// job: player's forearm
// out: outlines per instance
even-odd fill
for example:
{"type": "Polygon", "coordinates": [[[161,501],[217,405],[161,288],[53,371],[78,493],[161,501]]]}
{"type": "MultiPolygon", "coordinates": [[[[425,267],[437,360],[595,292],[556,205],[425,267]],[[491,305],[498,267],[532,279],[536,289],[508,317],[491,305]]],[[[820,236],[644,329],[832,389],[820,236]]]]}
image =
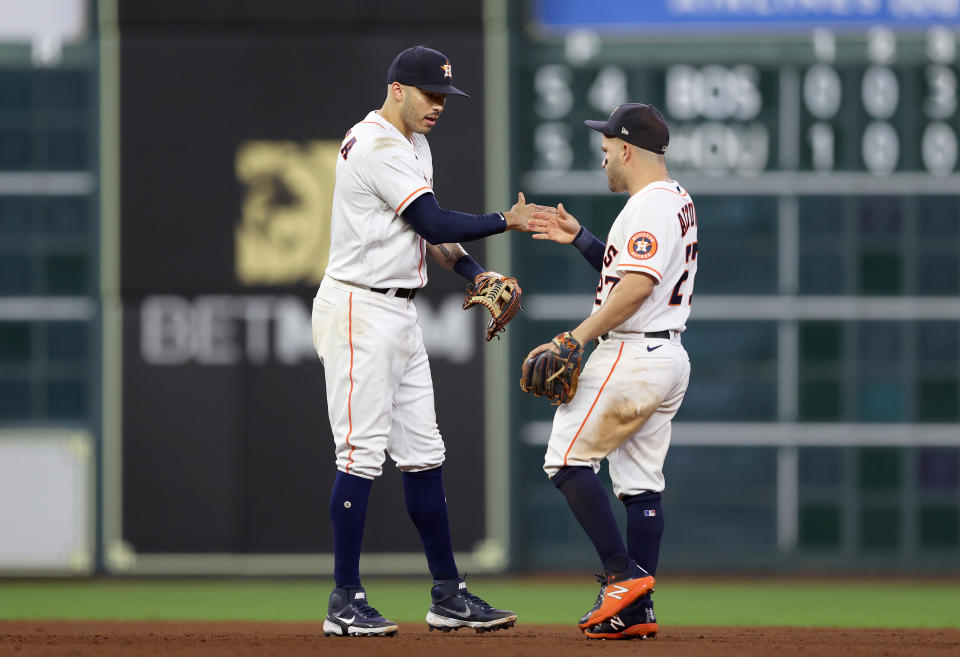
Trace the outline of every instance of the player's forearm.
{"type": "Polygon", "coordinates": [[[448,270],[453,271],[456,263],[460,258],[468,254],[459,243],[443,243],[438,245],[428,244],[426,246],[427,255],[433,260],[448,270]]]}
{"type": "Polygon", "coordinates": [[[602,272],[603,260],[604,253],[606,249],[606,244],[598,239],[584,227],[582,226],[572,242],[573,246],[577,248],[592,267],[598,272],[602,272]]]}
{"type": "Polygon", "coordinates": [[[584,344],[615,329],[632,317],[653,292],[653,284],[631,279],[642,274],[633,274],[627,276],[614,288],[600,310],[590,316],[571,332],[575,339],[584,344]]]}
{"type": "Polygon", "coordinates": [[[633,313],[625,309],[617,309],[611,308],[599,311],[586,319],[570,333],[583,345],[605,334],[624,323],[633,313]]]}
{"type": "Polygon", "coordinates": [[[427,244],[427,253],[430,258],[448,270],[453,271],[469,282],[473,282],[476,276],[484,272],[483,267],[472,258],[459,243],[446,243],[437,245],[427,244]]]}
{"type": "Polygon", "coordinates": [[[507,227],[504,217],[499,213],[477,215],[440,208],[433,194],[426,193],[414,200],[401,215],[419,235],[432,245],[468,241],[504,232],[507,227]]]}

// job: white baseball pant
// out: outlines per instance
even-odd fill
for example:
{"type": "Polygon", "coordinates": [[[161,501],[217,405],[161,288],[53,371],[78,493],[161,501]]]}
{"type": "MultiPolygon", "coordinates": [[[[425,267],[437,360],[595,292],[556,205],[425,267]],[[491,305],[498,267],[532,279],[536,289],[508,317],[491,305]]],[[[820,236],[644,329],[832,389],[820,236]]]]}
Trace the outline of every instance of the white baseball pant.
{"type": "Polygon", "coordinates": [[[626,336],[623,340],[614,334],[595,349],[582,370],[575,398],[557,408],[545,457],[544,470],[551,479],[564,466],[589,466],[599,472],[601,460],[607,457],[614,493],[619,497],[663,490],[665,485],[662,471],[671,436],[671,421],[680,406],[687,388],[690,372],[689,358],[678,336],[670,339],[626,336]]]}

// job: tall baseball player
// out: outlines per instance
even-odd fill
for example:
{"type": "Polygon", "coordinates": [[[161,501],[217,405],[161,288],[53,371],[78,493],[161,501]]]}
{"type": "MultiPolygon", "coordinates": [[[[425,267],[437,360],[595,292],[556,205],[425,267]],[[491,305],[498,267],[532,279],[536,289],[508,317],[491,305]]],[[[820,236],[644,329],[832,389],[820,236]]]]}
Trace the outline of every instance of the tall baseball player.
{"type": "Polygon", "coordinates": [[[522,195],[510,211],[479,216],[441,209],[433,193],[433,164],[426,136],[443,113],[447,95],[468,95],[453,86],[453,68],[445,55],[422,45],[402,51],[388,68],[385,104],[352,127],[343,140],[336,168],[329,263],[314,301],[312,320],[314,344],[324,365],[329,418],[335,443],[337,473],[330,502],[335,554],[335,587],[330,596],[323,632],[337,636],[393,635],[399,628],[370,605],[358,571],[367,504],[373,480],[379,476],[387,453],[401,470],[407,510],[420,535],[433,581],[427,621],[431,629],[449,630],[467,626],[482,631],[512,627],[517,617],[512,611],[496,609],[468,591],[455,563],[441,473],[445,450],[436,422],[431,374],[413,300],[416,292],[427,284],[426,256],[473,282],[503,276],[485,271],[458,243],[524,227],[536,206],[525,204],[522,195]]]}
{"type": "Polygon", "coordinates": [[[602,133],[603,164],[611,191],[631,194],[602,243],[559,205],[556,214],[537,212],[529,224],[534,238],[574,244],[601,275],[591,315],[572,330],[533,350],[524,362],[523,389],[563,402],[556,411],[543,467],[593,543],[602,563],[601,588],[595,605],[578,622],[588,638],[617,639],[654,637],[659,632],[651,599],[663,527],[661,492],[665,488],[662,470],[670,439],[671,421],[685,396],[690,372],[689,358],[680,340],[689,312],[697,266],[697,221],[692,198],[667,172],[664,156],[669,140],[668,128],[658,109],[646,104],[625,104],[615,109],[607,121],[585,121],[588,127],[602,133]],[[598,473],[603,458],[607,458],[614,492],[627,508],[627,540],[624,544],[598,473]],[[600,341],[577,380],[583,344],[596,339],[600,341]],[[550,389],[558,379],[562,387],[550,389]]]}

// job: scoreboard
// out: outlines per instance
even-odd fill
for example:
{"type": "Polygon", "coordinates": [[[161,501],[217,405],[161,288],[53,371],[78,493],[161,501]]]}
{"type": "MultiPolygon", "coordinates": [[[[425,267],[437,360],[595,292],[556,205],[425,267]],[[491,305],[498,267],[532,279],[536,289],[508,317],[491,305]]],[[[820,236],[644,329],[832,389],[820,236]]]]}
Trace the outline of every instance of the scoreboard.
{"type": "MultiPolygon", "coordinates": [[[[884,25],[860,33],[836,32],[821,26],[807,33],[767,36],[681,38],[677,36],[606,39],[587,29],[556,38],[527,36],[523,69],[517,72],[523,131],[529,135],[516,165],[540,185],[564,172],[595,171],[599,160],[599,137],[583,129],[584,118],[599,118],[623,102],[649,102],[662,110],[672,129],[667,159],[671,172],[714,178],[733,176],[746,182],[741,188],[755,192],[786,179],[763,177],[771,173],[867,173],[871,178],[839,178],[863,186],[845,191],[870,191],[888,184],[891,174],[930,174],[934,179],[920,183],[924,190],[956,190],[958,127],[956,33],[948,26],[932,26],[927,31],[900,33],[884,25]]],[[[791,176],[794,182],[766,192],[786,193],[817,188],[806,178],[791,176]]],[[[832,184],[819,177],[821,190],[832,191],[832,184]]],[[[583,181],[574,191],[591,191],[583,181]]]]}
{"type": "MultiPolygon", "coordinates": [[[[691,317],[683,340],[692,362],[691,385],[677,419],[666,473],[671,505],[663,558],[685,568],[701,565],[703,540],[730,563],[777,566],[826,562],[854,568],[862,555],[920,562],[941,547],[960,564],[960,225],[958,2],[878,0],[822,2],[727,2],[722,0],[544,1],[509,4],[510,180],[534,202],[563,205],[602,240],[627,198],[607,191],[599,135],[582,125],[585,119],[602,119],[623,102],[647,102],[661,109],[672,133],[666,159],[670,174],[689,190],[696,204],[702,248],[691,317]],[[930,473],[945,463],[945,478],[930,473]],[[883,514],[896,507],[895,521],[883,514]]],[[[511,244],[511,269],[525,287],[525,324],[513,333],[512,361],[560,331],[571,329],[589,313],[596,273],[571,248],[517,237],[511,244]]],[[[560,565],[589,554],[573,525],[556,527],[563,503],[539,473],[553,409],[517,394],[510,400],[521,443],[513,472],[530,517],[550,518],[551,527],[517,526],[518,565],[542,563],[546,553],[560,565]]]]}

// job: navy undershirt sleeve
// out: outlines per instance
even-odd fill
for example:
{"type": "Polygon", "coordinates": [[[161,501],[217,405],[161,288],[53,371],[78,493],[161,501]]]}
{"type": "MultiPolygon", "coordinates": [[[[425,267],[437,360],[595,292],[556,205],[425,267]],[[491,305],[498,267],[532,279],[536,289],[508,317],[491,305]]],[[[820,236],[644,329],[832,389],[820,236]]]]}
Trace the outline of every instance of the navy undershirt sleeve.
{"type": "Polygon", "coordinates": [[[453,266],[453,270],[468,281],[472,283],[477,276],[484,273],[484,269],[467,253],[459,258],[453,266]]]}
{"type": "Polygon", "coordinates": [[[431,244],[456,243],[468,241],[504,232],[506,228],[506,221],[500,213],[477,215],[440,208],[433,193],[425,193],[410,203],[401,216],[412,226],[414,230],[431,244]]]}
{"type": "Polygon", "coordinates": [[[606,245],[592,234],[585,227],[581,226],[580,230],[572,243],[582,254],[587,261],[595,268],[597,272],[602,272],[603,259],[606,245]]]}

